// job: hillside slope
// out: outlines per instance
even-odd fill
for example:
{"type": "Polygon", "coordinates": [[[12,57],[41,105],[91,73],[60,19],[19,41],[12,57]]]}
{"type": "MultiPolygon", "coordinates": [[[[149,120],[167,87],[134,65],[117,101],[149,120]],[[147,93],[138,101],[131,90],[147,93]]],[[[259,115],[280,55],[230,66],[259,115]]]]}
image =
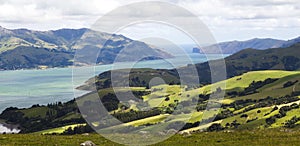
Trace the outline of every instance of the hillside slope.
{"type": "MultiPolygon", "coordinates": [[[[225,58],[224,60],[226,65],[227,77],[233,77],[249,71],[268,70],[286,70],[291,71],[300,69],[300,43],[298,43],[286,48],[276,48],[264,50],[246,49],[225,58]]],[[[211,73],[209,65],[213,65],[216,68],[224,68],[222,63],[221,65],[222,60],[216,60],[212,61],[198,64],[195,65],[198,71],[200,81],[209,83],[211,80],[211,73]]],[[[181,69],[185,70],[190,70],[188,69],[194,66],[188,66],[181,69]]]]}
{"type": "Polygon", "coordinates": [[[160,85],[154,86],[149,89],[138,87],[130,87],[136,98],[143,99],[142,103],[135,102],[135,99],[128,99],[130,104],[118,101],[116,95],[117,91],[126,96],[128,92],[126,89],[118,88],[107,88],[99,90],[98,93],[91,93],[78,98],[76,106],[75,100],[62,104],[50,104],[46,106],[34,106],[28,109],[7,108],[0,116],[2,120],[15,124],[19,123],[23,133],[39,131],[69,125],[85,123],[77,107],[80,106],[82,116],[88,116],[85,114],[96,114],[95,112],[98,108],[97,100],[100,99],[106,108],[113,116],[126,124],[109,123],[110,127],[100,127],[106,125],[99,125],[99,119],[91,117],[89,122],[96,128],[103,128],[107,132],[112,131],[117,132],[132,126],[139,130],[155,132],[149,125],[157,124],[167,131],[173,129],[187,131],[196,131],[202,128],[197,126],[202,122],[216,116],[212,123],[203,126],[210,127],[207,131],[224,130],[232,130],[276,128],[282,127],[287,128],[300,128],[299,106],[300,100],[300,71],[287,71],[270,70],[266,71],[261,71],[249,72],[242,75],[231,78],[225,81],[228,86],[224,89],[218,89],[218,83],[197,88],[188,89],[178,85],[160,85]],[[217,101],[213,100],[209,101],[209,96],[218,90],[225,91],[224,100],[217,101]],[[204,112],[208,102],[217,103],[222,103],[222,107],[217,111],[213,105],[207,109],[206,116],[204,112]],[[182,129],[176,129],[177,124],[181,125],[184,122],[189,122],[182,129]],[[209,126],[219,123],[217,130],[209,126]],[[151,110],[143,111],[141,110],[147,107],[151,107],[151,110]],[[177,112],[175,108],[182,108],[181,112],[177,112]],[[290,122],[293,118],[294,122],[290,122]]]}
{"type": "MultiPolygon", "coordinates": [[[[193,127],[184,131],[196,131],[202,128],[211,126],[214,123],[219,125],[223,129],[240,130],[251,129],[280,128],[300,128],[299,106],[300,102],[299,94],[300,92],[300,86],[299,82],[300,78],[300,71],[270,71],[261,71],[249,72],[242,75],[231,78],[225,81],[228,86],[224,90],[226,94],[222,103],[222,108],[216,117],[215,122],[199,127],[193,127]]],[[[215,90],[210,88],[214,86],[218,88],[218,83],[190,91],[190,94],[203,93],[209,93],[215,90]]]]}
{"type": "MultiPolygon", "coordinates": [[[[294,39],[286,41],[284,40],[270,39],[272,38],[261,39],[257,38],[245,41],[236,41],[224,42],[216,44],[209,46],[203,48],[208,51],[206,52],[208,53],[210,53],[219,52],[214,50],[219,47],[225,55],[226,54],[233,54],[242,50],[246,49],[251,48],[259,50],[265,50],[271,48],[284,48],[288,47],[292,45],[300,42],[300,37],[294,39]]],[[[201,49],[197,48],[193,48],[193,52],[196,53],[203,53],[201,49]]]]}
{"type": "Polygon", "coordinates": [[[69,66],[73,65],[74,53],[66,52],[65,51],[51,50],[43,48],[28,47],[24,46],[20,46],[11,51],[7,51],[0,54],[0,70],[20,69],[29,68],[36,68],[40,66],[55,67],[62,67],[69,66]]]}
{"type": "Polygon", "coordinates": [[[144,57],[144,60],[150,60],[162,58],[169,58],[173,56],[153,46],[151,46],[143,42],[132,40],[122,35],[110,34],[102,32],[99,32],[84,28],[82,29],[63,29],[52,31],[36,31],[25,29],[19,29],[11,30],[0,27],[0,51],[1,67],[0,69],[5,70],[29,68],[36,68],[38,64],[51,67],[57,67],[66,66],[72,64],[74,60],[74,53],[77,52],[75,65],[94,64],[108,64],[113,63],[115,59],[121,50],[125,49],[128,51],[117,57],[121,57],[118,62],[129,61],[135,61],[137,56],[136,53],[140,53],[144,57]],[[52,59],[52,63],[43,63],[42,57],[30,58],[34,55],[28,54],[24,54],[24,50],[30,52],[32,50],[38,48],[48,50],[46,51],[37,50],[36,55],[41,52],[48,57],[52,59]],[[72,62],[67,64],[63,61],[54,59],[56,54],[64,59],[72,62]],[[15,58],[13,59],[7,59],[5,58],[15,58]],[[28,59],[24,59],[25,56],[28,59]]]}

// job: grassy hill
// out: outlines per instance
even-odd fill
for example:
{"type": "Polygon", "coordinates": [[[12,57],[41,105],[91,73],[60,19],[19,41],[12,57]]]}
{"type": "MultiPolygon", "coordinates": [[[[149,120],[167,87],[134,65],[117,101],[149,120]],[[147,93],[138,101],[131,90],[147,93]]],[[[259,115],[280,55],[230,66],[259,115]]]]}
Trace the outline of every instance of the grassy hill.
{"type": "MultiPolygon", "coordinates": [[[[250,71],[269,70],[281,70],[294,71],[300,69],[300,42],[289,47],[283,48],[276,48],[264,50],[246,49],[225,58],[226,69],[227,73],[227,77],[231,78],[232,77],[237,76],[250,71]]],[[[214,66],[214,68],[224,68],[223,64],[218,60],[197,64],[195,65],[197,69],[200,82],[207,83],[211,82],[211,76],[210,65],[214,66]]],[[[182,68],[183,71],[188,71],[194,66],[186,67],[182,68]]]]}
{"type": "MultiPolygon", "coordinates": [[[[217,117],[216,123],[220,123],[224,127],[228,129],[260,129],[278,127],[287,127],[286,123],[294,117],[298,117],[297,111],[299,111],[299,106],[300,100],[298,92],[300,91],[300,85],[298,82],[300,79],[300,72],[276,71],[257,71],[243,74],[243,75],[234,77],[224,81],[227,85],[225,91],[226,92],[224,100],[221,101],[223,105],[219,113],[220,118],[217,117]],[[270,78],[277,79],[272,82],[259,87],[256,83],[262,83],[270,78]],[[294,107],[283,112],[282,110],[283,115],[279,115],[281,107],[294,107]],[[270,124],[267,123],[267,119],[273,116],[273,117],[278,117],[270,124]],[[249,92],[248,94],[244,94],[247,88],[249,89],[251,86],[254,92],[249,92]],[[231,123],[235,123],[237,126],[233,128],[231,123]]],[[[214,85],[203,86],[202,88],[189,91],[191,95],[199,93],[209,93],[215,90],[210,87],[218,87],[219,82],[214,85]]],[[[198,130],[202,127],[192,128],[186,131],[193,131],[198,130]]],[[[297,127],[298,121],[296,121],[294,126],[297,127]]],[[[213,125],[211,123],[207,126],[213,125]]]]}
{"type": "MultiPolygon", "coordinates": [[[[165,82],[167,84],[179,84],[180,82],[178,77],[178,73],[176,71],[172,72],[168,70],[164,69],[155,69],[145,68],[141,68],[139,69],[128,69],[114,70],[113,73],[114,77],[116,80],[114,84],[117,87],[124,87],[124,84],[125,86],[127,80],[129,79],[129,85],[132,87],[148,87],[148,84],[152,78],[158,77],[162,78],[165,82]],[[129,76],[128,74],[129,71],[129,76]]],[[[94,88],[95,84],[98,89],[103,89],[112,87],[112,80],[111,82],[112,71],[107,71],[105,72],[100,74],[94,78],[92,78],[85,82],[85,84],[77,88],[83,90],[89,90],[94,88]]]]}
{"type": "Polygon", "coordinates": [[[56,67],[62,67],[69,66],[73,65],[74,54],[69,52],[65,52],[53,50],[50,50],[45,48],[41,48],[29,47],[19,46],[13,50],[4,52],[5,53],[0,54],[0,69],[3,70],[15,69],[34,68],[38,68],[39,66],[56,67]]]}
{"type": "MultiPolygon", "coordinates": [[[[295,115],[297,117],[296,111],[298,111],[300,99],[298,93],[300,90],[300,86],[298,82],[300,79],[300,72],[294,72],[274,70],[272,71],[262,71],[250,72],[224,81],[228,86],[224,89],[226,97],[221,101],[223,105],[219,112],[214,112],[214,109],[208,110],[213,114],[217,114],[216,123],[220,123],[225,128],[233,130],[246,129],[254,129],[258,128],[262,129],[275,127],[279,124],[277,127],[286,127],[285,123],[292,119],[295,115]],[[267,119],[279,113],[281,109],[287,108],[285,107],[292,107],[291,109],[287,109],[286,114],[281,117],[276,119],[274,123],[270,124],[267,123],[267,119]],[[234,123],[239,125],[235,127],[227,125],[234,123]]],[[[152,90],[159,89],[148,95],[143,96],[145,102],[146,102],[152,107],[171,108],[172,104],[177,104],[176,99],[179,103],[188,101],[187,94],[191,98],[197,97],[198,95],[205,94],[211,94],[214,90],[215,92],[219,82],[214,85],[210,85],[187,91],[175,89],[177,85],[161,85],[152,87],[152,90]],[[170,92],[167,91],[171,88],[170,92]]],[[[203,119],[203,112],[202,105],[207,103],[209,100],[204,100],[198,103],[197,108],[199,110],[191,114],[190,113],[184,114],[168,115],[164,118],[154,118],[159,116],[155,116],[152,118],[147,118],[140,120],[130,122],[132,126],[137,126],[147,123],[158,123],[165,126],[175,121],[185,121],[187,118],[189,123],[195,123],[206,119],[203,119]]],[[[194,131],[201,128],[190,128],[192,129],[187,131],[194,131]]],[[[184,104],[192,105],[192,102],[188,102],[184,104]]],[[[296,128],[299,122],[295,123],[296,128]]],[[[209,127],[212,123],[206,126],[209,127]]],[[[145,130],[149,130],[147,127],[145,130]]]]}
{"type": "MultiPolygon", "coordinates": [[[[126,95],[129,91],[123,88],[113,89],[109,87],[104,89],[100,89],[98,93],[91,93],[77,99],[77,106],[86,106],[87,111],[83,112],[83,116],[91,110],[95,110],[96,102],[99,98],[112,115],[125,123],[121,125],[116,124],[109,127],[102,127],[109,131],[113,130],[116,131],[128,127],[135,127],[139,130],[151,131],[156,130],[146,125],[157,125],[166,130],[177,127],[169,126],[175,123],[187,122],[189,123],[180,130],[191,131],[196,131],[202,128],[197,126],[202,121],[204,121],[216,115],[214,122],[202,126],[209,127],[219,122],[221,129],[235,130],[252,129],[260,129],[284,127],[288,128],[295,127],[299,127],[300,122],[300,118],[297,113],[299,112],[300,94],[300,71],[293,71],[268,70],[266,71],[258,71],[250,72],[211,85],[207,85],[199,88],[188,88],[184,86],[163,84],[154,86],[148,89],[144,87],[131,87],[129,90],[133,92],[136,97],[143,100],[141,104],[133,100],[128,103],[118,101],[115,94],[126,95]],[[208,97],[213,94],[218,90],[225,91],[225,98],[220,101],[209,101],[208,97]],[[222,103],[221,109],[217,110],[213,107],[205,111],[208,102],[222,103]],[[226,82],[227,86],[223,89],[218,89],[221,82],[226,82]],[[180,112],[176,112],[176,108],[184,108],[180,112]],[[144,112],[144,108],[153,109],[144,112]]],[[[11,108],[4,111],[0,117],[8,122],[14,123],[25,122],[19,126],[24,126],[22,132],[35,132],[48,129],[66,126],[70,126],[74,124],[85,124],[74,101],[63,104],[59,104],[44,106],[34,106],[28,109],[21,109],[11,108]],[[41,120],[47,123],[42,126],[36,122],[41,120]]],[[[96,119],[90,119],[93,127],[104,126],[96,119]]]]}
{"type": "Polygon", "coordinates": [[[45,105],[33,105],[32,107],[28,108],[20,109],[12,107],[8,108],[1,113],[0,117],[2,120],[3,118],[5,122],[13,124],[17,124],[21,130],[21,133],[25,133],[41,131],[44,130],[54,128],[70,125],[80,123],[85,123],[85,121],[80,114],[77,106],[75,100],[74,100],[64,103],[56,103],[45,105]]]}

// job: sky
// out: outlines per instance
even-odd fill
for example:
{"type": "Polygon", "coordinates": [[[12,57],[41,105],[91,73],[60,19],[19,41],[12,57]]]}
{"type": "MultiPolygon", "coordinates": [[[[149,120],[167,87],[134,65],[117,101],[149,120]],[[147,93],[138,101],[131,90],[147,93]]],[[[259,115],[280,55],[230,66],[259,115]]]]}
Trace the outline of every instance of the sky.
{"type": "MultiPolygon", "coordinates": [[[[271,38],[288,40],[300,36],[300,0],[162,0],[182,7],[190,11],[200,19],[210,30],[218,42],[237,40],[246,40],[254,38],[271,38]]],[[[11,29],[22,28],[37,30],[54,30],[62,28],[89,28],[102,16],[111,11],[121,6],[136,2],[141,2],[144,0],[56,0],[49,0],[45,1],[37,0],[0,0],[0,26],[11,29]]]]}

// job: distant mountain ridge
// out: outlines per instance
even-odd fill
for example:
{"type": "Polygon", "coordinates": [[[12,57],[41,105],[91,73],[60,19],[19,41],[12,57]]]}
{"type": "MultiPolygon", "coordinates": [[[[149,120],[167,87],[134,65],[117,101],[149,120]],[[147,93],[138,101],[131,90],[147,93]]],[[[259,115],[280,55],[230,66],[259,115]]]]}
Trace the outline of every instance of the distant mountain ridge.
{"type": "MultiPolygon", "coordinates": [[[[272,48],[264,50],[249,49],[245,49],[239,52],[229,56],[224,59],[212,60],[208,62],[200,63],[192,65],[192,64],[182,67],[174,69],[147,70],[139,70],[137,74],[133,72],[130,78],[137,77],[141,80],[137,81],[132,79],[130,83],[135,86],[139,86],[143,87],[145,85],[141,82],[147,83],[148,81],[146,77],[155,74],[163,74],[168,75],[167,78],[173,80],[167,80],[177,84],[178,82],[176,79],[184,78],[185,79],[195,80],[195,78],[198,78],[201,84],[210,84],[211,82],[212,71],[211,70],[211,64],[215,68],[221,69],[219,70],[214,70],[213,74],[219,74],[218,71],[226,70],[227,78],[230,78],[236,76],[241,75],[250,71],[273,70],[280,70],[293,71],[300,70],[300,42],[289,47],[283,48],[272,48]],[[191,76],[190,72],[196,68],[198,76],[191,76]],[[181,76],[177,75],[180,71],[181,76]],[[224,65],[223,61],[225,62],[225,67],[224,65]]],[[[102,88],[102,87],[106,88],[111,86],[111,71],[107,71],[99,74],[96,84],[98,87],[102,88]]],[[[94,79],[92,79],[92,84],[90,82],[86,82],[87,85],[80,87],[82,89],[87,89],[94,85],[94,79]]],[[[128,76],[120,77],[123,80],[128,79],[128,76]]],[[[117,70],[118,72],[123,70],[117,70]]]]}
{"type": "MultiPolygon", "coordinates": [[[[255,38],[250,40],[244,41],[236,41],[224,42],[204,47],[205,50],[207,50],[207,53],[213,53],[220,52],[215,50],[219,47],[225,55],[226,54],[233,54],[238,52],[244,49],[251,48],[261,50],[263,50],[271,48],[283,48],[288,47],[292,45],[300,42],[300,37],[294,39],[285,41],[286,40],[282,40],[267,38],[263,39],[255,38]]],[[[197,48],[193,48],[193,53],[204,53],[201,49],[197,48]]]]}
{"type": "Polygon", "coordinates": [[[22,69],[29,68],[37,68],[38,66],[59,67],[72,65],[74,60],[74,52],[78,51],[80,55],[76,57],[78,65],[93,64],[95,63],[100,64],[108,64],[113,63],[119,52],[125,48],[131,52],[122,53],[120,61],[135,61],[138,56],[130,53],[143,52],[144,54],[144,60],[147,60],[172,57],[173,56],[153,46],[151,46],[143,42],[133,40],[122,35],[112,34],[90,30],[86,28],[78,29],[64,29],[45,31],[36,31],[25,29],[16,29],[12,30],[0,27],[0,70],[22,69]],[[96,58],[95,54],[100,55],[96,58]],[[60,59],[56,59],[58,55],[60,59]],[[43,59],[49,60],[45,62],[43,59]]]}

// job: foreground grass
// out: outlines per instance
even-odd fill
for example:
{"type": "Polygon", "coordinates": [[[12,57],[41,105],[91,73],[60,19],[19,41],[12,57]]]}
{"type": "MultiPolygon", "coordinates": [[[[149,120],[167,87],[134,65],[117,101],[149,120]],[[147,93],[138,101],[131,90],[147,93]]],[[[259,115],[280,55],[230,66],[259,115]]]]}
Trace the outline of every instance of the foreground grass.
{"type": "MultiPolygon", "coordinates": [[[[180,135],[176,135],[172,137],[166,141],[156,144],[158,146],[170,145],[175,146],[185,145],[192,146],[204,145],[208,146],[213,145],[234,145],[238,146],[243,145],[261,145],[265,146],[272,145],[298,145],[300,141],[300,131],[283,132],[278,129],[270,129],[272,130],[249,131],[239,131],[227,133],[223,132],[197,133],[187,137],[184,137],[180,135]]],[[[91,134],[87,136],[81,135],[64,136],[56,135],[50,135],[28,134],[8,134],[4,135],[0,135],[0,145],[3,146],[34,145],[35,146],[52,146],[56,145],[63,146],[74,146],[78,145],[83,142],[89,140],[93,141],[96,145],[111,146],[115,146],[119,145],[108,140],[104,138],[97,134],[91,134]]]]}

